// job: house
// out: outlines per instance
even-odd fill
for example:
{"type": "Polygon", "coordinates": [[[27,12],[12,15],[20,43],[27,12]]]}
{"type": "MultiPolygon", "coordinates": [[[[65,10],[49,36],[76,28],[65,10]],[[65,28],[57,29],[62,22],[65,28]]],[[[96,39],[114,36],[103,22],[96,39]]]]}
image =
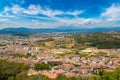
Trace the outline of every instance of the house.
{"type": "Polygon", "coordinates": [[[30,76],[34,75],[38,75],[38,72],[32,69],[29,69],[27,75],[30,76]]]}
{"type": "Polygon", "coordinates": [[[117,66],[118,68],[120,65],[120,59],[116,59],[113,61],[113,65],[117,66]]]}
{"type": "Polygon", "coordinates": [[[47,60],[47,64],[58,65],[62,64],[63,63],[61,59],[53,59],[48,61],[47,60]]]}
{"type": "Polygon", "coordinates": [[[92,50],[82,50],[82,52],[88,53],[92,53],[92,50]]]}
{"type": "Polygon", "coordinates": [[[67,76],[65,77],[74,77],[75,75],[75,74],[68,72],[64,74],[67,76]]]}
{"type": "Polygon", "coordinates": [[[61,69],[60,69],[56,70],[52,70],[48,72],[51,72],[49,73],[58,74],[56,75],[61,74],[65,73],[65,70],[61,69]]]}
{"type": "Polygon", "coordinates": [[[104,71],[109,72],[113,72],[115,70],[108,69],[104,69],[104,71]]]}
{"type": "Polygon", "coordinates": [[[57,78],[57,74],[51,73],[47,71],[43,71],[41,74],[49,78],[53,79],[57,78]]]}
{"type": "Polygon", "coordinates": [[[55,54],[63,54],[67,52],[72,52],[70,50],[66,49],[52,49],[51,52],[55,54]]]}
{"type": "Polygon", "coordinates": [[[94,51],[98,49],[94,47],[89,47],[91,48],[87,48],[84,50],[81,51],[87,53],[92,53],[94,51]]]}
{"type": "Polygon", "coordinates": [[[57,70],[55,70],[56,75],[57,74],[61,74],[65,73],[65,71],[61,69],[57,70]]]}
{"type": "Polygon", "coordinates": [[[58,66],[59,69],[68,70],[72,70],[75,66],[72,64],[61,64],[63,65],[58,66]]]}

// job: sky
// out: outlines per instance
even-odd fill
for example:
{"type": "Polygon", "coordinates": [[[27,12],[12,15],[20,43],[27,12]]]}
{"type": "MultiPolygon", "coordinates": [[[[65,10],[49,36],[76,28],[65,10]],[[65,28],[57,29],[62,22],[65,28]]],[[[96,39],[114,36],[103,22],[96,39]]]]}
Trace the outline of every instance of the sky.
{"type": "Polygon", "coordinates": [[[120,27],[120,0],[0,0],[0,28],[20,27],[33,28],[33,29],[38,28],[65,28],[63,27],[72,28],[77,28],[75,27],[84,28],[90,28],[113,27],[120,27]]]}

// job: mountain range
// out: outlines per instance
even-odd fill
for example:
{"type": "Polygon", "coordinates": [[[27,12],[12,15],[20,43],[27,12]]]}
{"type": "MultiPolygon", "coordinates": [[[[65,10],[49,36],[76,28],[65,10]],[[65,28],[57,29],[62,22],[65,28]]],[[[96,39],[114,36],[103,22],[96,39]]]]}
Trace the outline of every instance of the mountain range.
{"type": "Polygon", "coordinates": [[[52,29],[33,29],[22,27],[18,28],[8,28],[0,29],[0,34],[9,34],[14,35],[25,36],[37,33],[44,33],[59,32],[98,32],[113,31],[120,31],[120,27],[108,28],[85,28],[71,27],[73,28],[65,27],[60,27],[52,29]]]}

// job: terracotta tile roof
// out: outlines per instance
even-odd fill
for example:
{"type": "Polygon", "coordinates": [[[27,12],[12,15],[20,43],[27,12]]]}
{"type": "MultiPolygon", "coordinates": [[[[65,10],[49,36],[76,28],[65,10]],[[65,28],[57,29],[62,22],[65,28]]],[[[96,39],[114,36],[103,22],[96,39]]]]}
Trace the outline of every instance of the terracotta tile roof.
{"type": "Polygon", "coordinates": [[[73,68],[75,66],[72,64],[64,64],[59,67],[61,68],[73,68]]]}
{"type": "Polygon", "coordinates": [[[52,79],[58,78],[57,77],[57,75],[55,74],[49,74],[48,77],[52,79]]]}
{"type": "Polygon", "coordinates": [[[46,71],[42,72],[41,74],[50,78],[53,79],[57,78],[57,74],[50,73],[46,71]]]}
{"type": "Polygon", "coordinates": [[[76,76],[72,73],[66,73],[66,75],[65,73],[66,77],[71,77],[76,76]]]}
{"type": "Polygon", "coordinates": [[[61,69],[59,70],[55,70],[55,72],[56,74],[60,74],[65,72],[65,71],[61,69]]]}
{"type": "Polygon", "coordinates": [[[44,71],[40,74],[47,76],[50,74],[46,71],[44,71]]]}

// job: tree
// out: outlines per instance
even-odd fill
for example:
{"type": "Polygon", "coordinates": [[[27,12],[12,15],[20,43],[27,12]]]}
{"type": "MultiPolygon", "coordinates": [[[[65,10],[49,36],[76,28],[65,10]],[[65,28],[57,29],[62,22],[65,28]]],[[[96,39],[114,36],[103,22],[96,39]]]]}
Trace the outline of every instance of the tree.
{"type": "Polygon", "coordinates": [[[7,80],[9,77],[9,80],[13,78],[11,76],[15,77],[13,76],[15,76],[22,71],[27,70],[28,70],[28,66],[22,63],[9,62],[5,60],[0,60],[0,80],[7,80]]]}
{"type": "Polygon", "coordinates": [[[51,69],[49,65],[48,64],[40,63],[42,64],[36,63],[38,64],[35,64],[34,68],[37,70],[50,70],[51,69]]]}

